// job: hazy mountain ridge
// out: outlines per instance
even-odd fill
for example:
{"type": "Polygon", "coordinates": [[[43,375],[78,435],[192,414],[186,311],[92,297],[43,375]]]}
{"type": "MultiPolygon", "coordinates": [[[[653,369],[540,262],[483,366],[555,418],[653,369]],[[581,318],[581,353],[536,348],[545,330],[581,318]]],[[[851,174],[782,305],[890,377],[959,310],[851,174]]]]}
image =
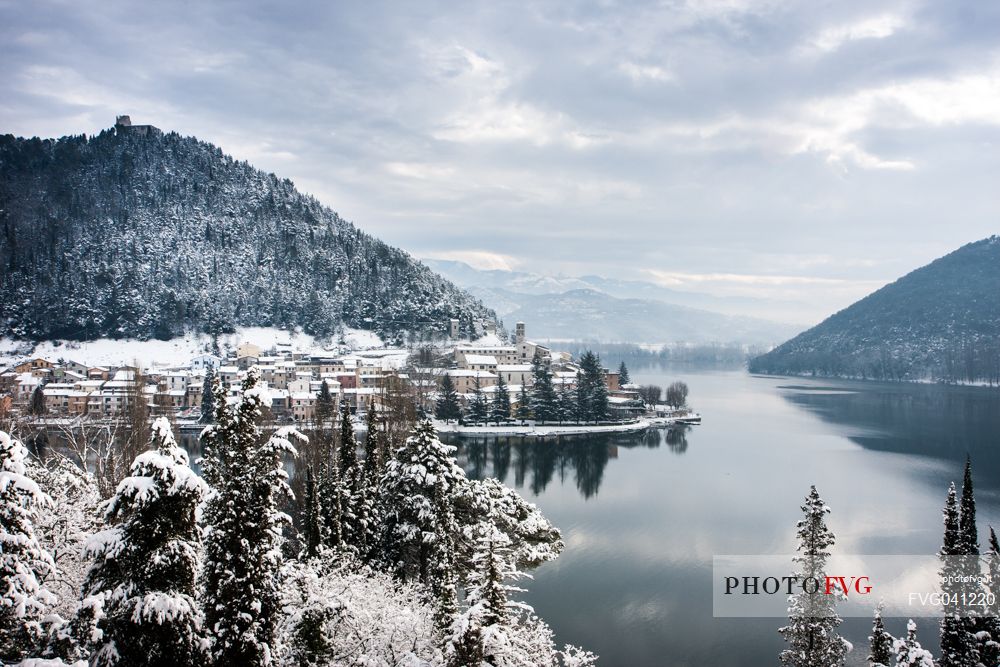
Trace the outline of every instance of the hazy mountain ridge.
{"type": "MultiPolygon", "coordinates": [[[[625,280],[597,275],[567,276],[560,275],[554,276],[521,271],[493,270],[477,269],[464,262],[452,260],[424,259],[425,263],[437,272],[464,287],[497,288],[519,293],[536,295],[541,294],[561,293],[576,289],[591,289],[619,298],[635,298],[652,300],[740,317],[755,317],[763,309],[778,310],[797,314],[801,304],[793,301],[757,298],[745,296],[720,296],[706,293],[672,289],[652,282],[637,280],[625,280]]],[[[799,321],[795,316],[790,321],[799,321]]]]}
{"type": "Polygon", "coordinates": [[[750,370],[754,372],[782,374],[802,374],[887,380],[933,380],[955,382],[1000,382],[1000,237],[995,236],[967,245],[912,272],[866,297],[771,351],[751,361],[750,370]]]}
{"type": "Polygon", "coordinates": [[[639,281],[622,281],[595,276],[575,277],[556,277],[509,271],[481,271],[461,262],[438,260],[425,260],[428,264],[466,289],[493,308],[508,322],[521,321],[529,322],[534,337],[569,340],[597,340],[606,342],[663,343],[682,341],[691,343],[730,342],[770,345],[799,331],[801,327],[752,317],[729,315],[666,301],[677,292],[639,281]],[[626,297],[633,289],[641,293],[662,295],[663,299],[626,297]]]}
{"type": "Polygon", "coordinates": [[[290,182],[233,159],[209,143],[171,133],[106,130],[97,135],[43,139],[0,136],[0,320],[3,334],[20,338],[88,340],[101,337],[172,338],[192,329],[214,333],[240,326],[303,327],[308,334],[329,335],[346,325],[375,331],[387,339],[400,339],[406,331],[434,329],[445,332],[449,318],[459,318],[463,333],[471,333],[477,322],[495,319],[495,314],[466,292],[436,274],[404,252],[365,234],[311,197],[299,193],[290,182]]]}
{"type": "Polygon", "coordinates": [[[730,343],[769,344],[796,331],[795,327],[752,318],[735,317],[651,300],[617,298],[592,289],[577,289],[555,294],[526,295],[499,289],[469,287],[469,291],[498,310],[507,322],[522,321],[530,323],[532,335],[540,339],[589,340],[608,342],[658,343],[684,342],[689,343],[730,343]]]}

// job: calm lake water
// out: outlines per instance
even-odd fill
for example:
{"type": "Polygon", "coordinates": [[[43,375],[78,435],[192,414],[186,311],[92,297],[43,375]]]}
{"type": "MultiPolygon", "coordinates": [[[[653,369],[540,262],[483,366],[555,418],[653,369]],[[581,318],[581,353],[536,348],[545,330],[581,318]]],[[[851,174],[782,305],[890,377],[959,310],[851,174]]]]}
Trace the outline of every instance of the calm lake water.
{"type": "MultiPolygon", "coordinates": [[[[838,539],[834,550],[845,553],[896,554],[935,553],[941,542],[941,510],[949,481],[960,483],[966,451],[973,455],[981,537],[989,523],[1000,525],[1000,390],[754,377],[740,371],[708,372],[656,368],[633,370],[633,381],[665,385],[680,378],[690,385],[690,403],[703,414],[704,424],[683,431],[655,432],[642,436],[590,437],[540,443],[504,439],[461,441],[460,460],[471,476],[493,475],[517,488],[562,530],[567,549],[557,561],[537,569],[524,597],[555,629],[558,641],[579,644],[599,654],[603,667],[774,665],[784,644],[777,632],[781,619],[717,619],[712,616],[711,558],[717,554],[785,554],[795,550],[795,526],[803,499],[813,483],[833,510],[828,522],[838,539]]],[[[870,620],[848,618],[841,630],[856,646],[848,664],[864,665],[870,620]]],[[[921,642],[936,652],[937,621],[918,619],[921,642]]],[[[903,634],[904,619],[887,620],[889,632],[903,634]]]]}

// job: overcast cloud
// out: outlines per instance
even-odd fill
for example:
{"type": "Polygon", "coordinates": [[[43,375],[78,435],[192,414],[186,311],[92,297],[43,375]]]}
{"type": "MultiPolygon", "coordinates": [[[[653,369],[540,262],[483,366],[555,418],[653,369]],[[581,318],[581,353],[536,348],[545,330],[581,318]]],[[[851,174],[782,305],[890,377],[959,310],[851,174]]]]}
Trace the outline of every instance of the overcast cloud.
{"type": "Polygon", "coordinates": [[[1,2],[0,132],[45,136],[98,132],[118,114],[213,142],[234,156],[291,179],[360,227],[421,257],[461,258],[477,266],[549,273],[596,274],[654,281],[674,289],[808,301],[798,321],[816,320],[923,263],[1000,229],[1000,3],[982,2],[680,0],[660,3],[210,2],[31,1],[1,2]]]}

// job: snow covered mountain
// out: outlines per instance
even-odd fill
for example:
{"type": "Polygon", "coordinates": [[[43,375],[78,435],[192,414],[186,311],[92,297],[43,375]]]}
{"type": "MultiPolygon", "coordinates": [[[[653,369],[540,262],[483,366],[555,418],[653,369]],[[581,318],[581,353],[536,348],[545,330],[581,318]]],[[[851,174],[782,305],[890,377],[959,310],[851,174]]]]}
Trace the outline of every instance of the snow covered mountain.
{"type": "Polygon", "coordinates": [[[445,277],[466,288],[474,287],[505,290],[509,292],[529,295],[560,294],[571,290],[584,289],[594,290],[621,299],[643,299],[714,312],[725,315],[752,317],[777,320],[801,325],[805,305],[801,301],[743,296],[724,296],[695,291],[673,289],[648,281],[622,279],[590,274],[581,276],[547,275],[523,271],[477,269],[465,262],[439,259],[423,259],[427,265],[445,277]]]}
{"type": "Polygon", "coordinates": [[[309,335],[329,335],[347,326],[374,331],[387,340],[400,340],[407,331],[446,331],[449,319],[458,318],[463,333],[471,333],[496,316],[480,302],[408,255],[364,233],[312,198],[298,192],[291,182],[236,161],[211,144],[144,126],[116,126],[97,135],[51,139],[0,137],[0,334],[24,339],[173,338],[191,330],[220,334],[241,326],[302,327],[309,335]]]}
{"type": "Polygon", "coordinates": [[[741,343],[761,345],[771,345],[798,330],[794,325],[786,325],[748,317],[730,316],[708,311],[646,299],[617,298],[593,289],[576,289],[556,294],[526,295],[499,289],[469,288],[470,292],[496,308],[508,322],[521,321],[530,322],[533,335],[545,339],[662,344],[675,342],[698,343],[741,343]]]}
{"type": "Polygon", "coordinates": [[[542,339],[578,340],[664,344],[680,341],[691,343],[723,342],[771,345],[800,331],[802,327],[741,315],[716,312],[685,304],[714,303],[711,297],[674,291],[640,281],[623,281],[594,276],[573,277],[547,276],[523,272],[476,269],[464,263],[444,260],[424,260],[431,266],[491,306],[508,322],[523,321],[531,323],[532,335],[542,339]]]}
{"type": "Polygon", "coordinates": [[[1000,382],[1000,237],[994,236],[967,245],[912,272],[866,297],[771,351],[751,361],[751,372],[851,377],[884,380],[936,380],[952,382],[1000,382]]]}

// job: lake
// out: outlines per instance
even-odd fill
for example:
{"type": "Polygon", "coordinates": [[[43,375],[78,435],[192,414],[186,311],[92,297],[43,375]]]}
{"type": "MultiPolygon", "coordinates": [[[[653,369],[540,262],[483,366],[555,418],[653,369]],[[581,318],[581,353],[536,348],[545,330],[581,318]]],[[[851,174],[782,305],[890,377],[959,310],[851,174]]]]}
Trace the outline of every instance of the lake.
{"type": "MultiPolygon", "coordinates": [[[[934,554],[941,544],[941,510],[950,480],[960,484],[966,451],[973,457],[981,538],[984,542],[989,522],[1000,527],[1000,391],[995,389],[883,384],[824,380],[753,377],[741,371],[700,371],[647,368],[632,371],[633,382],[665,385],[679,379],[690,386],[690,404],[703,414],[704,424],[681,430],[536,442],[501,439],[460,442],[459,459],[471,476],[493,475],[518,489],[561,529],[567,546],[561,558],[536,570],[524,597],[555,630],[558,641],[579,644],[599,654],[604,667],[737,665],[751,667],[776,664],[784,644],[777,631],[782,619],[715,619],[712,614],[712,556],[718,554],[786,554],[795,550],[795,526],[804,497],[813,483],[833,510],[827,522],[837,536],[836,553],[934,554]]],[[[841,632],[856,645],[848,664],[865,665],[870,619],[846,619],[841,632]]],[[[937,620],[918,619],[919,639],[937,653],[937,620]]],[[[888,619],[888,631],[903,635],[904,619],[888,619]]]]}

